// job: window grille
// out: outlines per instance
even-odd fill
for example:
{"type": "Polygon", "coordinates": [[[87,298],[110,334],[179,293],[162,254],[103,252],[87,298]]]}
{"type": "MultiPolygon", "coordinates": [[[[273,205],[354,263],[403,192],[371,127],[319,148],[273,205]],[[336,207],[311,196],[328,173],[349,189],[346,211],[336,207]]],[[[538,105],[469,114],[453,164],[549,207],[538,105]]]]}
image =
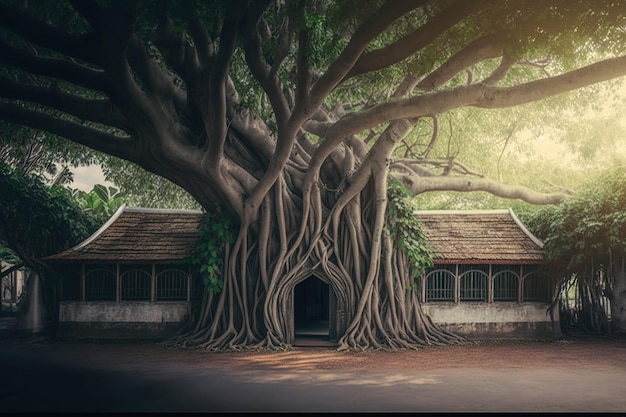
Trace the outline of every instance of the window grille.
{"type": "Polygon", "coordinates": [[[81,271],[79,266],[68,266],[65,270],[62,277],[61,286],[62,290],[61,297],[62,300],[71,301],[81,300],[81,288],[80,284],[81,278],[81,271]]]}
{"type": "Polygon", "coordinates": [[[426,276],[426,302],[435,301],[455,301],[455,273],[451,271],[449,267],[441,266],[437,266],[437,268],[430,271],[426,276]]]}
{"type": "Polygon", "coordinates": [[[121,300],[151,300],[151,280],[152,276],[151,272],[151,268],[147,267],[142,268],[140,267],[135,267],[133,268],[129,268],[122,272],[120,276],[121,288],[121,300]]]}
{"type": "Polygon", "coordinates": [[[107,265],[103,266],[85,266],[85,300],[114,301],[116,300],[116,269],[115,265],[107,265]]]}
{"type": "Polygon", "coordinates": [[[550,281],[546,275],[534,270],[525,275],[523,282],[523,301],[549,301],[551,296],[550,281]]]}
{"type": "Polygon", "coordinates": [[[159,268],[156,277],[156,300],[187,300],[188,276],[184,271],[178,268],[170,267],[166,269],[159,268]]]}
{"type": "Polygon", "coordinates": [[[487,294],[488,273],[489,269],[488,265],[459,265],[460,301],[487,301],[487,294]]]}
{"type": "MultiPolygon", "coordinates": [[[[493,301],[518,301],[519,289],[519,274],[513,271],[514,266],[500,266],[494,265],[492,270],[493,276],[493,301]]],[[[516,267],[519,271],[519,266],[516,267]]]]}

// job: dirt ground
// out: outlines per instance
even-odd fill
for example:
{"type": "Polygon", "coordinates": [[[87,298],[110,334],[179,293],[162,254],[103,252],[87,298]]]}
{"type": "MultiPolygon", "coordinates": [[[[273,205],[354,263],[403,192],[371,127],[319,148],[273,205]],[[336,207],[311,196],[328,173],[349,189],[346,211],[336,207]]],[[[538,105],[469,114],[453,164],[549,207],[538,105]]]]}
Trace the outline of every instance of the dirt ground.
{"type": "Polygon", "coordinates": [[[0,325],[0,343],[43,350],[51,354],[70,356],[76,361],[100,363],[109,361],[113,367],[142,364],[137,358],[148,358],[161,363],[176,363],[182,366],[237,370],[278,370],[282,369],[303,370],[342,370],[346,371],[371,370],[384,370],[401,371],[455,368],[544,368],[550,366],[580,368],[590,367],[599,368],[623,367],[626,362],[626,336],[616,337],[567,336],[557,340],[501,340],[477,341],[474,345],[430,347],[425,347],[414,350],[390,351],[340,352],[328,347],[298,347],[288,351],[259,351],[213,352],[197,349],[172,349],[154,342],[65,339],[54,339],[19,337],[15,333],[11,319],[2,317],[0,325]]]}
{"type": "Polygon", "coordinates": [[[546,341],[486,341],[464,346],[427,347],[416,350],[352,352],[339,352],[329,347],[302,347],[287,351],[212,352],[194,349],[169,349],[158,343],[27,338],[0,331],[0,368],[7,377],[0,386],[1,409],[12,412],[185,412],[349,411],[508,412],[530,411],[623,412],[626,408],[626,399],[623,395],[623,376],[626,372],[626,339],[580,337],[546,341]]]}
{"type": "Polygon", "coordinates": [[[330,348],[305,347],[287,351],[266,351],[211,352],[195,349],[171,349],[156,343],[141,343],[104,341],[56,340],[21,340],[20,344],[71,357],[74,361],[101,365],[108,360],[111,367],[136,367],[145,362],[135,360],[150,358],[149,367],[155,362],[166,364],[176,363],[177,367],[188,367],[235,371],[244,370],[338,370],[350,372],[362,370],[417,371],[452,368],[533,368],[560,367],[583,369],[587,367],[600,368],[621,368],[626,362],[626,339],[592,338],[577,337],[550,341],[488,341],[478,342],[474,345],[433,347],[425,347],[417,350],[350,352],[339,352],[330,348]]]}

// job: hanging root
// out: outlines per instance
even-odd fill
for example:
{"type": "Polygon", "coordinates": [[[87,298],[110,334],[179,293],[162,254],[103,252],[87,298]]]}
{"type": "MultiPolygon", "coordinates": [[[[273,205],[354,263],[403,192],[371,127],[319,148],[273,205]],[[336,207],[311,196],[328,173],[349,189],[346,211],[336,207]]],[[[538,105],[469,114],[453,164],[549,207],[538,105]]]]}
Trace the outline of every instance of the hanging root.
{"type": "Polygon", "coordinates": [[[349,187],[332,189],[292,178],[305,170],[287,170],[284,177],[279,179],[263,202],[256,226],[242,222],[237,239],[225,256],[222,293],[204,296],[199,310],[194,312],[178,334],[163,344],[169,347],[197,348],[212,351],[271,349],[285,351],[293,348],[293,293],[295,286],[313,274],[328,284],[345,316],[337,316],[338,350],[395,350],[454,344],[465,344],[471,342],[436,325],[422,312],[402,247],[394,243],[388,232],[387,168],[377,170],[372,166],[363,166],[352,175],[351,165],[341,173],[346,179],[350,170],[349,187]],[[296,183],[305,185],[301,195],[294,187],[296,183]]]}

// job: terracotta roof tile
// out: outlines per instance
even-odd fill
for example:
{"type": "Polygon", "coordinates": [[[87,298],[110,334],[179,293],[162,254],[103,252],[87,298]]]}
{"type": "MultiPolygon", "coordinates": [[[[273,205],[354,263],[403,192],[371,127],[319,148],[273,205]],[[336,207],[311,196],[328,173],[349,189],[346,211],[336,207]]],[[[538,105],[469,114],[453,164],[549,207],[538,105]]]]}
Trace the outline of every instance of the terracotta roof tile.
{"type": "MultiPolygon", "coordinates": [[[[198,240],[197,228],[204,214],[198,211],[141,209],[122,208],[100,230],[76,247],[42,259],[50,262],[73,261],[158,262],[184,259],[198,240]]],[[[435,261],[441,263],[542,263],[544,259],[541,243],[525,229],[511,210],[486,210],[482,211],[418,211],[416,215],[423,225],[424,233],[437,250],[435,261]]]]}
{"type": "Polygon", "coordinates": [[[417,217],[422,223],[425,236],[435,246],[437,254],[434,260],[441,263],[479,263],[488,261],[492,263],[540,263],[545,261],[541,242],[529,232],[525,228],[511,210],[457,211],[445,211],[417,211],[417,217]]]}
{"type": "Polygon", "coordinates": [[[97,232],[85,241],[78,245],[65,251],[42,259],[46,261],[64,261],[68,260],[133,262],[138,261],[168,261],[184,259],[198,240],[198,233],[197,228],[202,219],[204,214],[198,211],[141,209],[122,208],[115,216],[97,232]]]}

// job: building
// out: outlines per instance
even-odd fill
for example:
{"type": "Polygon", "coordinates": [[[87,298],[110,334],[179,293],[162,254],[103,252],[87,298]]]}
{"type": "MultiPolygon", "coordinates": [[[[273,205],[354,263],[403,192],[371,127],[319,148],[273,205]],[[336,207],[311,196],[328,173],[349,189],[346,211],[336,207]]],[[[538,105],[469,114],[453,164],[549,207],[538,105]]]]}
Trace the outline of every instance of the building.
{"type": "Polygon", "coordinates": [[[180,327],[190,310],[190,302],[199,295],[199,287],[194,285],[189,267],[180,263],[189,253],[198,240],[197,228],[204,214],[200,211],[144,209],[135,209],[122,206],[103,226],[90,237],[78,245],[65,251],[42,259],[63,274],[57,335],[61,337],[128,338],[161,338],[172,334],[180,327]]]}
{"type": "MultiPolygon", "coordinates": [[[[111,219],[89,238],[74,248],[43,259],[63,272],[58,332],[58,336],[113,338],[161,338],[173,334],[183,323],[193,301],[198,299],[201,293],[200,280],[192,278],[191,270],[179,262],[187,257],[198,238],[197,228],[204,215],[200,211],[166,210],[126,208],[122,206],[111,219]]],[[[552,320],[546,312],[553,294],[553,285],[546,274],[541,242],[526,229],[511,210],[490,210],[486,211],[420,211],[416,214],[423,224],[425,236],[436,248],[435,265],[420,278],[418,288],[424,311],[437,323],[469,338],[542,338],[556,335],[552,320]]],[[[294,337],[302,327],[325,327],[323,334],[332,341],[339,339],[346,324],[342,305],[328,285],[314,275],[294,287],[292,302],[294,337]]]]}
{"type": "Polygon", "coordinates": [[[437,249],[434,264],[420,279],[422,308],[435,322],[457,333],[468,337],[491,338],[533,338],[556,337],[561,335],[557,307],[554,312],[554,322],[547,311],[556,290],[556,283],[551,275],[542,250],[543,244],[527,230],[513,211],[509,210],[453,211],[419,211],[416,216],[421,221],[426,238],[437,249]]]}

